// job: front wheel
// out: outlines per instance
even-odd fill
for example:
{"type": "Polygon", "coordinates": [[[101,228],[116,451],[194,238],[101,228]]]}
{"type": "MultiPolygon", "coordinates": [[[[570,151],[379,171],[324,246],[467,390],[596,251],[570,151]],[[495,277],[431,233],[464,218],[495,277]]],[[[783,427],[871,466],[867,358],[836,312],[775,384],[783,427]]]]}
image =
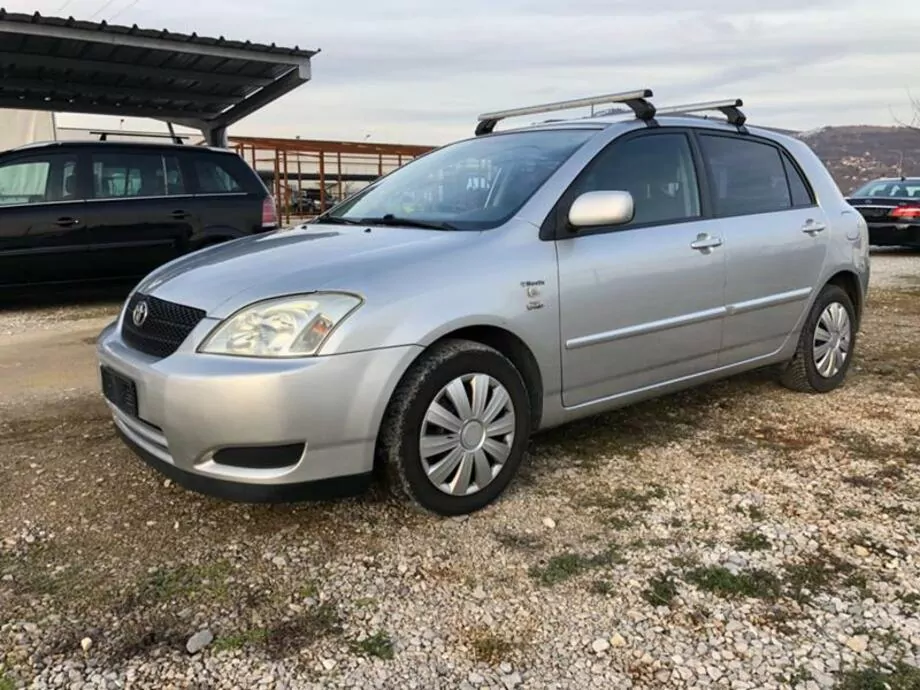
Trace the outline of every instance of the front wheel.
{"type": "Polygon", "coordinates": [[[422,356],[400,383],[391,401],[381,429],[380,447],[391,487],[396,493],[439,515],[456,515],[474,512],[492,503],[504,490],[517,472],[525,454],[530,434],[531,416],[529,397],[521,375],[511,362],[495,349],[472,341],[452,340],[437,344],[422,356]]]}
{"type": "Polygon", "coordinates": [[[786,387],[800,392],[823,393],[836,389],[844,381],[851,361],[856,339],[856,324],[855,308],[848,294],[841,287],[832,284],[824,287],[814,304],[803,326],[796,352],[781,374],[780,381],[786,387]]]}

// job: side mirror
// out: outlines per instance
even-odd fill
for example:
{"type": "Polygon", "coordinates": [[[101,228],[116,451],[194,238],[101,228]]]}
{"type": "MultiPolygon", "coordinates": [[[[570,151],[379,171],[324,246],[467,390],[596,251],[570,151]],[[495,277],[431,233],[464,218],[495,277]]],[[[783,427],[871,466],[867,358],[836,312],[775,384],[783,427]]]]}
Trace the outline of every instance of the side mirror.
{"type": "Polygon", "coordinates": [[[594,191],[584,193],[577,197],[571,206],[568,215],[568,221],[571,228],[575,231],[581,228],[624,224],[632,220],[634,215],[634,202],[630,192],[624,191],[594,191]]]}

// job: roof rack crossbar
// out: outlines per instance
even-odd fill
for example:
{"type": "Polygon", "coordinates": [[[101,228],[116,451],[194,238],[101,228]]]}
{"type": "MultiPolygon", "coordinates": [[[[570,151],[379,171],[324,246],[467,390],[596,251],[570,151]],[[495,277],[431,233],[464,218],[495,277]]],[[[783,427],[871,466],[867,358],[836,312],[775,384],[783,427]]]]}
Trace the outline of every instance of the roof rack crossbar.
{"type": "Polygon", "coordinates": [[[556,102],[482,114],[478,117],[478,122],[475,132],[477,136],[491,133],[498,122],[506,118],[544,113],[602,104],[619,103],[625,104],[631,108],[638,118],[647,121],[653,119],[656,111],[654,106],[647,99],[653,96],[652,89],[640,89],[632,91],[556,102]]]}
{"type": "Polygon", "coordinates": [[[729,123],[738,127],[742,127],[746,121],[746,117],[743,112],[739,109],[743,104],[742,98],[725,100],[693,103],[684,105],[670,106],[657,109],[657,114],[685,114],[709,111],[718,111],[725,115],[729,123]]]}

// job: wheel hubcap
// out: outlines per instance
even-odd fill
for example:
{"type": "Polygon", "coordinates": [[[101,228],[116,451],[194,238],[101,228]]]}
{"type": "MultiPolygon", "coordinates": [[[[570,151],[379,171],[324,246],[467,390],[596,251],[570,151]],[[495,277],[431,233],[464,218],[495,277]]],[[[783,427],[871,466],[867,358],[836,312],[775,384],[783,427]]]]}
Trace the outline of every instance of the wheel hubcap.
{"type": "Polygon", "coordinates": [[[849,354],[851,338],[851,325],[848,313],[841,303],[833,302],[827,306],[820,316],[815,331],[813,342],[813,357],[818,373],[825,378],[830,378],[836,375],[842,368],[849,354]]]}
{"type": "Polygon", "coordinates": [[[445,493],[457,496],[469,495],[480,491],[493,481],[500,472],[510,455],[515,433],[515,411],[509,393],[499,381],[485,374],[469,374],[454,379],[438,393],[427,409],[422,426],[419,443],[420,455],[425,472],[432,484],[445,493]]]}

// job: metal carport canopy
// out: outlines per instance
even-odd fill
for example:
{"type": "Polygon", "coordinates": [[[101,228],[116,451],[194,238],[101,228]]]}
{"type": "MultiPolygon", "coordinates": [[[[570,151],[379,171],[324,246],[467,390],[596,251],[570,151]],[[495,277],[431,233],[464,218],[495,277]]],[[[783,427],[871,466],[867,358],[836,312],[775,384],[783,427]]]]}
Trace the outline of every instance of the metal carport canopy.
{"type": "Polygon", "coordinates": [[[210,145],[227,146],[226,128],[260,109],[311,79],[310,59],[319,52],[236,41],[129,27],[43,16],[8,13],[0,7],[0,109],[5,108],[152,118],[201,130],[210,145]]]}

